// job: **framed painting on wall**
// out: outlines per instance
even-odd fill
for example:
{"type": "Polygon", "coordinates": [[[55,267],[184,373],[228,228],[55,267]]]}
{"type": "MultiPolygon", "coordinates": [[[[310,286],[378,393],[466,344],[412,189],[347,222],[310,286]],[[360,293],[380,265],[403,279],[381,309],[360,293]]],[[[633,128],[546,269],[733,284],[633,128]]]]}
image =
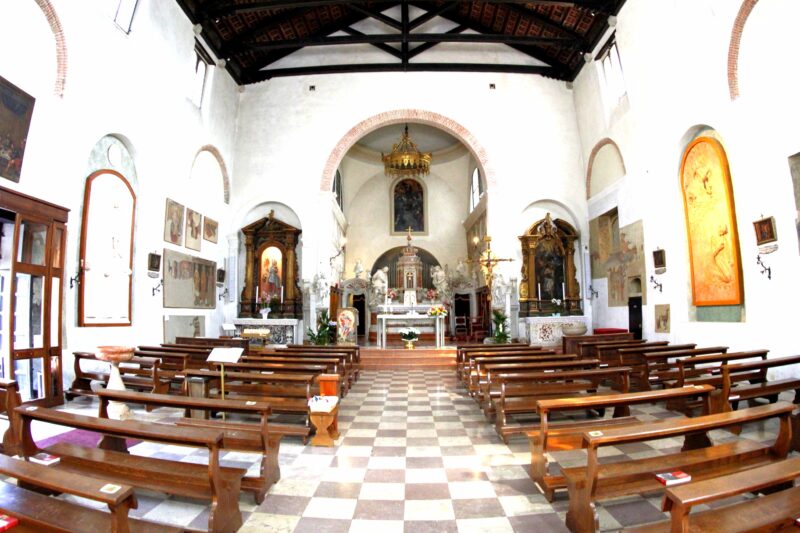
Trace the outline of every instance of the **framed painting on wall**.
{"type": "Polygon", "coordinates": [[[670,333],[670,304],[658,304],[654,306],[655,318],[655,333],[670,333]]]}
{"type": "Polygon", "coordinates": [[[2,77],[0,77],[0,176],[15,182],[19,182],[28,133],[34,107],[35,99],[2,77]]]}
{"type": "Polygon", "coordinates": [[[392,207],[392,232],[399,234],[404,233],[409,230],[414,233],[426,233],[424,188],[421,183],[415,180],[406,178],[397,182],[393,188],[392,207]]]}
{"type": "Polygon", "coordinates": [[[694,306],[711,306],[738,305],[742,304],[741,263],[733,196],[728,161],[723,147],[716,139],[709,137],[697,137],[687,148],[684,154],[681,167],[681,183],[685,208],[686,226],[689,248],[693,302],[694,306]]]}
{"type": "Polygon", "coordinates": [[[183,243],[184,211],[184,206],[168,198],[167,197],[166,204],[164,235],[164,241],[181,246],[183,243]]]}
{"type": "Polygon", "coordinates": [[[218,243],[218,222],[206,216],[207,217],[203,217],[203,239],[213,243],[218,243]]]}
{"type": "Polygon", "coordinates": [[[753,222],[756,235],[757,246],[760,245],[772,242],[777,241],[777,236],[774,217],[767,217],[753,222]]]}
{"type": "Polygon", "coordinates": [[[337,344],[342,345],[355,345],[357,341],[358,311],[353,307],[345,307],[338,310],[336,323],[337,325],[337,344]]]}
{"type": "Polygon", "coordinates": [[[163,291],[164,307],[173,308],[212,309],[216,306],[215,284],[216,278],[216,262],[210,261],[164,248],[164,287],[163,291]]]}
{"type": "Polygon", "coordinates": [[[186,213],[186,231],[185,246],[190,249],[200,251],[201,249],[201,214],[191,209],[187,208],[186,213]]]}

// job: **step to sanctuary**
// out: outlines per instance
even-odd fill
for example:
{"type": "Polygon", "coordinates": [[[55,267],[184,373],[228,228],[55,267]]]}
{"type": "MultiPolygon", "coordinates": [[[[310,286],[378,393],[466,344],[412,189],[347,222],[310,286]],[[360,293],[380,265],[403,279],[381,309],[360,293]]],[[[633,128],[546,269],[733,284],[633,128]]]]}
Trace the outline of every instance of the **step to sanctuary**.
{"type": "Polygon", "coordinates": [[[411,370],[415,369],[438,370],[455,369],[456,351],[455,347],[438,349],[432,347],[428,348],[416,348],[412,351],[399,347],[395,348],[391,347],[385,349],[364,347],[360,349],[362,371],[377,370],[411,370]]]}

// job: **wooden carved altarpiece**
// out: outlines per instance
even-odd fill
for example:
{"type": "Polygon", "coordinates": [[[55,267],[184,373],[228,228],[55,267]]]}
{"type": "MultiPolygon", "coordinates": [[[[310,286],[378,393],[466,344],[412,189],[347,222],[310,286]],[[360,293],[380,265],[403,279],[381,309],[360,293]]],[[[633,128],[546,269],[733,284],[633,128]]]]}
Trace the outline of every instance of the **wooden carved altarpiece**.
{"type": "Polygon", "coordinates": [[[519,237],[522,248],[522,273],[520,285],[520,312],[523,317],[549,315],[554,313],[581,314],[580,286],[577,279],[574,261],[575,242],[578,238],[576,230],[568,223],[560,219],[552,220],[548,212],[546,217],[534,223],[524,235],[519,237]],[[562,300],[560,307],[553,303],[553,299],[562,300]]]}
{"type": "Polygon", "coordinates": [[[295,249],[299,241],[301,230],[274,218],[274,210],[267,216],[241,229],[245,237],[246,258],[245,283],[241,294],[240,309],[240,317],[260,318],[260,282],[265,276],[270,277],[270,271],[263,271],[262,254],[269,247],[277,248],[280,252],[281,263],[279,271],[283,277],[280,281],[282,300],[277,307],[271,304],[270,318],[302,318],[302,295],[297,283],[299,268],[295,249]]]}

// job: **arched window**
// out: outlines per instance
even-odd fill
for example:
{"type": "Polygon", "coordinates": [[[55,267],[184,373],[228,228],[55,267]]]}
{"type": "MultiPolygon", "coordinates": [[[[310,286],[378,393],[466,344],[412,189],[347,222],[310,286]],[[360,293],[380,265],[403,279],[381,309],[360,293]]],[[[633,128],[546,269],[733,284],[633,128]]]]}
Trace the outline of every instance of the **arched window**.
{"type": "Polygon", "coordinates": [[[333,183],[332,191],[335,197],[337,203],[343,211],[343,198],[342,179],[341,172],[337,169],[333,183]]]}
{"type": "Polygon", "coordinates": [[[131,283],[135,209],[136,197],[128,181],[118,172],[105,169],[93,173],[86,181],[81,237],[80,260],[80,284],[78,326],[131,326],[131,283]]]}
{"type": "Polygon", "coordinates": [[[474,210],[480,200],[480,198],[483,193],[483,187],[479,169],[476,167],[473,171],[470,181],[470,212],[474,210]]]}
{"type": "Polygon", "coordinates": [[[696,306],[714,306],[737,305],[742,304],[741,265],[733,193],[728,162],[724,148],[718,140],[709,136],[701,136],[694,139],[685,150],[681,166],[681,184],[684,201],[692,283],[692,303],[696,306]]]}
{"type": "Polygon", "coordinates": [[[402,179],[395,184],[393,191],[392,217],[393,221],[393,230],[396,234],[405,232],[410,228],[413,233],[426,233],[425,216],[424,191],[421,183],[413,179],[402,179]]]}

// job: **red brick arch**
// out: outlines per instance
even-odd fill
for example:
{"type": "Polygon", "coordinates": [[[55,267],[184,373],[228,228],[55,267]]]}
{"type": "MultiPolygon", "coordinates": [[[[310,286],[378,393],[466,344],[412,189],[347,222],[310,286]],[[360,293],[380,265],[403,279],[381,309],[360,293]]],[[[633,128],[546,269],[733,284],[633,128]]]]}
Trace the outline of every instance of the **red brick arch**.
{"type": "Polygon", "coordinates": [[[727,68],[730,97],[732,101],[739,97],[738,63],[741,40],[745,24],[748,18],[758,1],[759,0],[745,0],[743,1],[733,25],[729,47],[727,68]]]}
{"type": "Polygon", "coordinates": [[[364,120],[353,127],[342,137],[330,155],[324,168],[321,180],[320,191],[330,191],[336,171],[342,159],[349,149],[363,136],[379,128],[384,126],[409,122],[415,122],[437,127],[445,131],[459,140],[464,144],[476,159],[482,175],[486,181],[487,191],[496,185],[495,173],[490,164],[485,150],[472,133],[456,121],[434,112],[416,109],[401,109],[378,114],[364,120]]]}
{"type": "Polygon", "coordinates": [[[62,26],[59,18],[49,0],[35,0],[45,15],[55,38],[57,66],[56,79],[54,90],[56,96],[63,97],[66,83],[67,65],[67,49],[66,42],[62,26]]]}
{"type": "Polygon", "coordinates": [[[205,145],[199,149],[195,155],[195,160],[201,152],[206,151],[215,157],[219,165],[223,181],[224,195],[224,204],[230,204],[230,181],[228,172],[223,158],[219,150],[214,145],[205,145]]]}

